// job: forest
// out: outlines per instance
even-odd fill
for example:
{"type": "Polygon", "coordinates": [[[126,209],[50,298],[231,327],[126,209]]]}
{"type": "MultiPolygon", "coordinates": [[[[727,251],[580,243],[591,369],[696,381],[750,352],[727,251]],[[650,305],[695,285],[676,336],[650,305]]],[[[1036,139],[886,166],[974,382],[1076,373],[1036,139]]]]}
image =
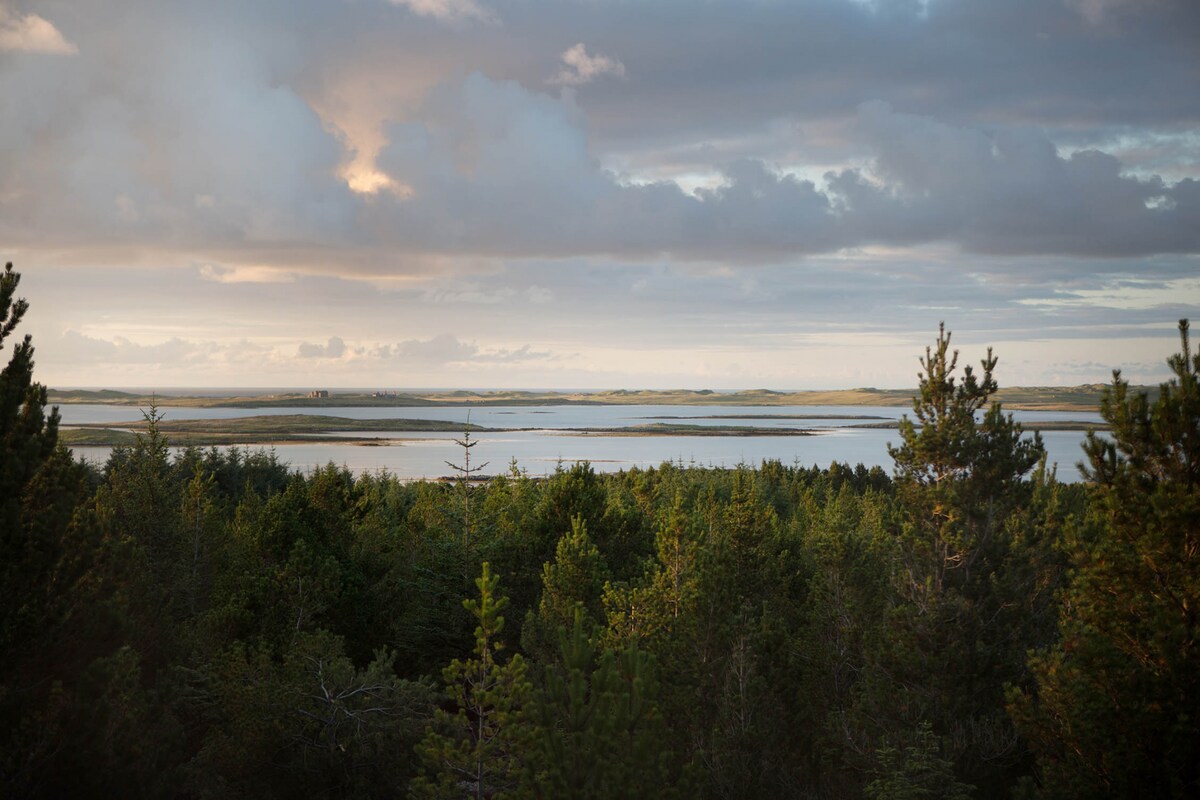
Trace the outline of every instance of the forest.
{"type": "Polygon", "coordinates": [[[1088,482],[1061,484],[1047,467],[1041,446],[995,404],[997,360],[961,366],[945,330],[926,351],[911,415],[902,424],[892,472],[835,463],[822,470],[769,462],[728,470],[671,465],[603,475],[582,462],[537,479],[514,469],[484,482],[411,482],[329,466],[306,475],[291,471],[268,451],[189,447],[175,452],[151,408],[145,432],[99,467],[77,460],[57,439],[58,419],[34,373],[33,343],[17,331],[27,305],[10,264],[0,282],[0,547],[0,795],[16,798],[157,797],[214,798],[873,798],[1198,797],[1200,785],[1200,355],[1191,353],[1186,320],[1168,381],[1150,399],[1115,374],[1100,403],[1109,432],[1089,436],[1081,456],[1088,482]]]}

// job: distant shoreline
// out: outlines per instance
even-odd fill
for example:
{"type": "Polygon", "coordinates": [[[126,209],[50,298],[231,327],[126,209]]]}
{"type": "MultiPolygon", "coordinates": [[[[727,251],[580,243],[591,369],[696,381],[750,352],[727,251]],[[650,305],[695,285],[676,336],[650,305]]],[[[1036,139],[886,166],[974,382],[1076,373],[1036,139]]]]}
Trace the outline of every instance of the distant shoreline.
{"type": "MultiPolygon", "coordinates": [[[[568,436],[641,437],[794,437],[820,435],[830,431],[788,427],[717,425],[698,425],[679,422],[643,424],[625,427],[541,428],[519,427],[487,427],[444,421],[413,419],[354,419],[316,415],[295,414],[199,420],[164,420],[159,422],[159,430],[171,444],[181,446],[266,446],[286,444],[350,444],[362,446],[400,445],[414,439],[394,437],[398,433],[462,434],[466,431],[479,434],[543,431],[549,435],[568,436]]],[[[68,446],[125,446],[133,444],[146,429],[146,421],[62,424],[59,439],[68,446]]],[[[1104,430],[1104,425],[1084,421],[1024,422],[1023,427],[1030,431],[1069,431],[1104,430]]],[[[896,429],[899,421],[888,420],[845,426],[852,429],[896,429]]],[[[759,414],[752,419],[795,419],[797,415],[773,415],[759,414]]]]}
{"type": "MultiPolygon", "coordinates": [[[[615,390],[588,392],[471,391],[372,393],[330,390],[326,396],[311,397],[304,393],[211,396],[142,394],[110,390],[49,390],[50,404],[95,404],[138,407],[154,404],[160,407],[259,408],[317,409],[347,407],[446,407],[453,408],[526,406],[623,405],[745,407],[750,406],[858,406],[909,407],[916,389],[885,390],[868,388],[840,390],[783,392],[770,390],[719,392],[708,390],[615,390]]],[[[1071,387],[1013,387],[999,390],[994,398],[1011,410],[1033,410],[1098,412],[1104,385],[1091,384],[1071,387]]]]}

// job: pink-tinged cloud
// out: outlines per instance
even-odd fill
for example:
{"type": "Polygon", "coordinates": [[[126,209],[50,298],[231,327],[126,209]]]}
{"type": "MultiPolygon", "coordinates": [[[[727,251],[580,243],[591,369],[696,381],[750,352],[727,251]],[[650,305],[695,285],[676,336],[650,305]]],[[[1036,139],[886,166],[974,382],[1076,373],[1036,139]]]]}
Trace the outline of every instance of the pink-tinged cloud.
{"type": "Polygon", "coordinates": [[[78,53],[78,47],[67,40],[53,24],[36,14],[18,14],[0,6],[0,51],[11,51],[63,55],[73,55],[78,53]]]}
{"type": "Polygon", "coordinates": [[[452,23],[471,20],[490,23],[498,21],[494,14],[474,0],[389,0],[394,5],[405,7],[415,15],[452,23]]]}
{"type": "Polygon", "coordinates": [[[626,73],[624,65],[618,60],[600,54],[588,55],[584,43],[578,43],[561,54],[563,67],[547,82],[554,85],[573,86],[587,84],[602,76],[625,77],[626,73]]]}

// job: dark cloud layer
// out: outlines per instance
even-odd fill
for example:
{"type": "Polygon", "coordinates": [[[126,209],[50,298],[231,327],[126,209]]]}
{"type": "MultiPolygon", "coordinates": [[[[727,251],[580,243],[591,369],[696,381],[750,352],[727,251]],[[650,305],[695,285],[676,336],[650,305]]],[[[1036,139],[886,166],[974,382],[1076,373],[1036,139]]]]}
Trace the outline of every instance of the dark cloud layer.
{"type": "Polygon", "coordinates": [[[761,160],[746,160],[719,167],[725,184],[689,195],[672,183],[628,185],[597,166],[568,105],[510,83],[495,83],[475,73],[459,85],[438,91],[423,122],[393,127],[379,164],[413,191],[410,198],[382,201],[370,209],[380,231],[409,246],[436,251],[538,255],[606,254],[638,258],[665,252],[684,259],[757,260],[835,251],[869,244],[908,245],[948,241],[974,252],[1113,256],[1200,251],[1200,183],[1188,178],[1171,185],[1157,177],[1141,179],[1124,175],[1116,158],[1090,149],[1064,157],[1042,131],[1025,127],[992,133],[896,112],[883,103],[865,103],[851,129],[871,158],[866,166],[827,174],[828,188],[773,170],[761,160]]]}
{"type": "Polygon", "coordinates": [[[78,50],[77,54],[0,53],[0,235],[23,248],[109,248],[197,254],[225,262],[279,266],[341,258],[358,271],[394,271],[403,255],[670,257],[754,262],[876,244],[898,246],[947,241],[969,252],[1106,256],[1196,252],[1200,247],[1200,183],[1142,174],[1100,149],[1062,150],[1070,141],[1102,138],[1108,128],[1173,135],[1176,149],[1200,152],[1196,5],[1184,2],[1004,2],[865,3],[831,0],[792,4],[749,2],[612,4],[494,2],[469,14],[452,4],[324,3],[131,3],[29,3],[78,50]],[[393,76],[413,83],[405,97],[377,92],[378,169],[402,191],[356,195],[337,174],[356,153],[350,106],[371,105],[371,80],[383,87],[393,76]],[[669,160],[675,144],[712,159],[692,166],[719,177],[719,185],[691,194],[670,181],[644,181],[604,169],[605,159],[646,166],[649,152],[669,160]],[[610,65],[562,96],[552,85],[565,52],[581,38],[610,65]],[[727,133],[753,134],[777,119],[793,120],[753,147],[695,147],[727,133]],[[788,174],[807,158],[843,160],[820,184],[788,174]],[[421,67],[400,76],[396,51],[421,67]],[[819,144],[805,125],[831,125],[819,144]]]}
{"type": "Polygon", "coordinates": [[[1196,315],[1200,293],[1200,4],[1186,0],[647,0],[638,3],[579,0],[219,0],[0,0],[0,245],[63,315],[49,337],[67,363],[241,365],[246,376],[292,364],[350,375],[368,363],[434,376],[489,368],[497,374],[614,374],[625,362],[594,342],[647,350],[710,347],[713,370],[736,370],[725,348],[774,353],[855,319],[868,335],[900,340],[941,320],[1004,337],[1081,341],[1159,336],[1162,320],[1196,315]]]}

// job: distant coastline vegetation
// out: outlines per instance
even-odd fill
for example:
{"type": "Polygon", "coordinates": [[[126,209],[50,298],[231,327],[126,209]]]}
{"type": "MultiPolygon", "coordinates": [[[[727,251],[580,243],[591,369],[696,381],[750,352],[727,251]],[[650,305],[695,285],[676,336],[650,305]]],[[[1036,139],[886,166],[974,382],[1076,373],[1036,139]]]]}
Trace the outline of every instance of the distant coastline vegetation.
{"type": "MultiPolygon", "coordinates": [[[[603,390],[591,392],[563,392],[510,390],[480,391],[466,390],[431,392],[369,392],[329,390],[328,396],[310,397],[307,390],[276,394],[211,396],[193,395],[156,395],[109,390],[49,390],[50,404],[96,404],[146,406],[152,403],[165,407],[312,408],[345,407],[411,407],[608,405],[803,406],[845,405],[852,406],[911,406],[914,389],[857,388],[841,390],[778,391],[759,388],[725,393],[711,390],[603,390]]],[[[1068,387],[1005,387],[996,392],[996,400],[1012,410],[1098,411],[1104,386],[1100,383],[1068,387]]]]}

